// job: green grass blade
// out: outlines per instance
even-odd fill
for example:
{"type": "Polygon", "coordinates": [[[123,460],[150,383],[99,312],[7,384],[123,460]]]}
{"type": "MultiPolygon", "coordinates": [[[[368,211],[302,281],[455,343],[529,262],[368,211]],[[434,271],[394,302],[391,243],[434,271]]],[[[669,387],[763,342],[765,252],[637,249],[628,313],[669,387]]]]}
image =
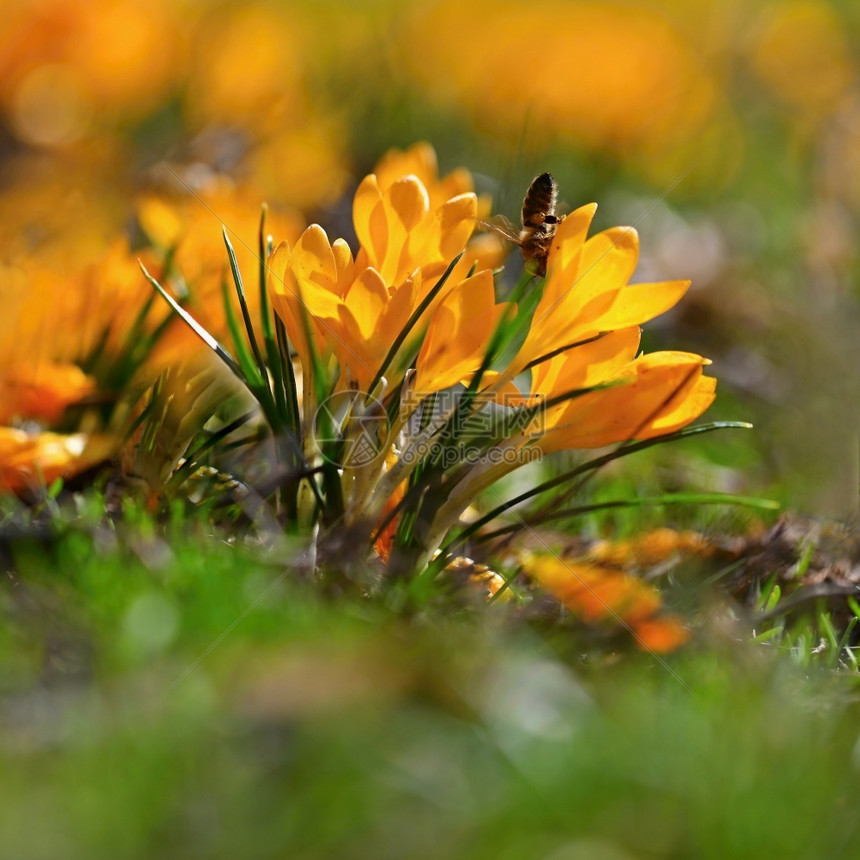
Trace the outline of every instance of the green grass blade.
{"type": "Polygon", "coordinates": [[[236,352],[238,363],[250,389],[254,392],[258,400],[263,388],[269,389],[261,374],[258,367],[244,338],[230,300],[229,290],[226,280],[222,278],[222,296],[227,324],[236,352]]]}
{"type": "Polygon", "coordinates": [[[247,386],[248,382],[243,373],[242,369],[230,353],[200,324],[183,308],[173,298],[148,272],[143,263],[139,261],[140,268],[146,278],[168,304],[171,308],[218,357],[230,370],[235,376],[247,386]]]}
{"type": "Polygon", "coordinates": [[[260,319],[263,343],[265,347],[267,362],[272,379],[272,388],[276,409],[283,426],[291,428],[294,432],[298,432],[298,407],[294,397],[291,401],[285,379],[284,355],[279,351],[277,338],[272,318],[272,310],[267,285],[268,240],[265,232],[267,208],[265,202],[262,207],[258,237],[260,319]]]}
{"type": "MultiPolygon", "coordinates": [[[[604,465],[623,456],[629,455],[656,445],[722,429],[748,429],[753,426],[746,422],[712,422],[685,428],[665,437],[658,437],[629,444],[608,454],[595,458],[556,477],[541,483],[493,509],[466,528],[456,539],[459,542],[468,538],[490,522],[510,509],[534,497],[571,481],[582,475],[600,468],[604,465]]],[[[446,550],[449,546],[445,544],[441,549],[446,550]]],[[[778,503],[770,503],[777,507],[778,503]]]]}
{"type": "Polygon", "coordinates": [[[451,262],[440,279],[428,293],[409,318],[398,334],[370,385],[367,394],[371,395],[382,379],[406,339],[415,327],[420,318],[449,279],[454,268],[463,256],[462,251],[451,262]]]}
{"type": "Polygon", "coordinates": [[[250,346],[257,364],[258,371],[262,380],[267,380],[267,367],[259,348],[253,324],[247,302],[243,283],[234,249],[229,239],[226,227],[222,226],[222,234],[228,254],[232,276],[242,315],[245,328],[250,346]]]}
{"type": "Polygon", "coordinates": [[[176,489],[198,466],[197,461],[201,455],[212,448],[240,427],[244,425],[254,417],[255,412],[248,412],[213,433],[185,455],[185,463],[176,469],[167,482],[167,489],[176,489]]]}
{"type": "MultiPolygon", "coordinates": [[[[677,493],[643,498],[613,500],[568,508],[562,511],[554,511],[534,517],[524,518],[519,522],[479,536],[479,541],[486,541],[528,527],[544,523],[608,509],[681,504],[718,504],[748,507],[763,510],[775,510],[779,508],[779,503],[772,500],[731,494],[715,493],[677,493]]],[[[442,550],[448,552],[453,545],[461,543],[473,535],[480,528],[498,516],[516,503],[514,499],[490,512],[493,516],[486,515],[473,523],[450,541],[443,545],[442,550]]]]}
{"type": "Polygon", "coordinates": [[[278,357],[280,364],[287,409],[287,425],[293,429],[300,440],[302,435],[298,397],[298,390],[291,355],[291,350],[288,336],[283,322],[277,316],[274,321],[278,357]]]}

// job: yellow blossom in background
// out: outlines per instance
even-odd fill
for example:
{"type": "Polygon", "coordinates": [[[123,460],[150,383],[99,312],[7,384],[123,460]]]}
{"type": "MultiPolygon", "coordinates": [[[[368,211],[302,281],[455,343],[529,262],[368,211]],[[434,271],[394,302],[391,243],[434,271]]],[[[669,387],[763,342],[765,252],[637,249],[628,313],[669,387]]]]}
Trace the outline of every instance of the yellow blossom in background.
{"type": "MultiPolygon", "coordinates": [[[[144,231],[153,243],[165,253],[171,252],[173,265],[182,278],[190,296],[188,306],[200,322],[217,337],[225,338],[226,330],[221,283],[226,276],[230,294],[234,294],[226,249],[221,230],[225,225],[244,279],[247,302],[255,314],[259,305],[259,234],[263,195],[254,188],[237,185],[225,177],[205,176],[197,187],[168,173],[166,181],[180,190],[172,194],[150,192],[141,196],[138,207],[138,218],[144,231]]],[[[296,239],[302,227],[300,216],[294,212],[284,212],[274,208],[267,213],[266,230],[277,242],[296,239]]],[[[179,177],[184,174],[177,168],[179,177]]]]}
{"type": "Polygon", "coordinates": [[[847,21],[843,20],[832,6],[815,0],[791,0],[771,4],[761,16],[749,39],[750,57],[753,68],[764,84],[786,103],[812,110],[817,113],[829,110],[856,85],[858,69],[845,36],[847,21]]]}
{"type": "MultiPolygon", "coordinates": [[[[83,4],[66,0],[8,0],[4,7],[4,31],[0,36],[0,112],[5,113],[11,133],[24,144],[64,155],[72,148],[102,148],[108,140],[119,149],[127,148],[122,132],[130,124],[153,116],[177,98],[184,113],[171,121],[187,124],[187,155],[219,169],[230,169],[237,178],[264,182],[271,201],[310,207],[333,202],[348,182],[343,129],[332,113],[321,110],[319,97],[309,86],[308,34],[302,18],[271,2],[172,5],[164,0],[92,0],[83,4]]],[[[127,151],[124,162],[111,176],[133,174],[134,160],[127,151]]]]}
{"type": "Polygon", "coordinates": [[[215,142],[208,152],[205,144],[197,143],[207,162],[217,164],[223,158],[217,141],[224,140],[233,164],[227,165],[240,180],[250,181],[264,190],[269,204],[282,203],[307,209],[334,203],[349,183],[348,161],[343,142],[349,135],[333,110],[326,110],[310,83],[313,41],[299,7],[265,3],[226,4],[215,14],[208,14],[204,4],[193,25],[187,87],[182,105],[191,128],[208,130],[215,142]]]}
{"type": "Polygon", "coordinates": [[[0,493],[19,492],[26,490],[37,490],[41,487],[48,486],[58,478],[70,478],[100,463],[112,454],[116,446],[116,440],[111,437],[77,434],[65,435],[47,432],[31,435],[22,430],[8,427],[0,427],[0,493]]]}
{"type": "Polygon", "coordinates": [[[489,128],[519,134],[528,121],[528,143],[541,144],[549,133],[576,140],[588,146],[624,150],[641,145],[673,144],[679,137],[693,136],[707,119],[715,104],[715,84],[666,18],[631,4],[545,2],[537,10],[513,0],[486,0],[466,4],[449,0],[418,7],[405,40],[410,54],[401,58],[435,102],[464,101],[489,128]],[[463,51],[463,33],[481,34],[463,51]]]}
{"type": "Polygon", "coordinates": [[[241,167],[241,173],[252,176],[257,187],[265,189],[268,202],[288,204],[307,211],[333,203],[339,199],[350,183],[349,161],[344,149],[345,132],[335,118],[311,115],[298,124],[288,124],[262,135],[250,145],[241,167]]]}
{"type": "Polygon", "coordinates": [[[666,653],[676,649],[688,641],[690,634],[677,616],[661,612],[662,601],[656,588],[616,568],[578,559],[570,559],[548,554],[528,554],[522,558],[523,569],[530,579],[553,596],[576,617],[591,623],[599,622],[628,629],[639,648],[655,653],[666,653]]]}
{"type": "Polygon", "coordinates": [[[282,5],[264,3],[225,4],[216,15],[202,15],[197,23],[190,64],[190,76],[185,101],[185,109],[197,125],[212,122],[252,129],[261,125],[271,128],[273,123],[303,115],[307,90],[304,86],[306,41],[302,37],[299,20],[282,5]]]}
{"type": "MultiPolygon", "coordinates": [[[[126,240],[118,238],[88,264],[76,270],[41,266],[35,260],[16,269],[16,278],[23,289],[16,302],[4,302],[6,314],[0,324],[0,357],[5,358],[5,367],[38,366],[40,362],[80,363],[91,357],[98,348],[109,360],[123,348],[134,321],[151,295],[147,283],[142,283],[137,259],[141,257],[154,266],[152,255],[146,252],[130,252],[126,240]]],[[[155,307],[149,314],[150,323],[143,330],[150,331],[168,315],[163,308],[155,307]]]]}
{"type": "Polygon", "coordinates": [[[55,267],[60,277],[63,271],[76,270],[92,262],[118,233],[128,210],[127,197],[129,189],[120,178],[109,184],[103,181],[106,173],[116,177],[118,168],[116,148],[109,144],[94,146],[88,151],[77,149],[49,159],[32,155],[11,158],[0,164],[0,223],[3,233],[3,241],[0,247],[0,263],[55,267]]]}
{"type": "Polygon", "coordinates": [[[67,407],[81,400],[95,391],[96,381],[75,365],[33,361],[23,362],[16,367],[6,367],[0,376],[0,424],[8,424],[14,419],[34,419],[50,425],[58,421],[67,407]]]}
{"type": "Polygon", "coordinates": [[[82,4],[73,0],[49,0],[37,4],[26,0],[5,0],[3,32],[0,36],[0,102],[8,113],[13,131],[24,142],[41,146],[65,146],[93,133],[105,118],[139,116],[151,109],[168,89],[174,76],[179,44],[175,7],[161,0],[92,0],[82,4]]]}

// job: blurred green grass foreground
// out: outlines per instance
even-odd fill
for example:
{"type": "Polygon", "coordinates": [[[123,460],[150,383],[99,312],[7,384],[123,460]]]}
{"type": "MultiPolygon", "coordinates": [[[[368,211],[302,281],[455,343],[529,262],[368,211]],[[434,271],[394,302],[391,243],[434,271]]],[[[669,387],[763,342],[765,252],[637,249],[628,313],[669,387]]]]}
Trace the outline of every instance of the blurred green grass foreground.
{"type": "MultiPolygon", "coordinates": [[[[860,777],[858,459],[860,243],[860,6],[849,0],[633,0],[289,2],[285,0],[0,0],[0,858],[300,858],[618,860],[657,858],[858,858],[860,777]],[[419,540],[388,507],[343,536],[315,570],[302,539],[321,530],[315,486],[335,497],[342,469],[313,466],[286,489],[258,406],[151,289],[138,263],[164,280],[169,298],[244,359],[274,411],[321,397],[309,368],[330,370],[343,356],[315,355],[310,315],[269,336],[270,354],[252,355],[224,287],[231,277],[221,226],[231,235],[253,313],[265,302],[267,243],[259,222],[294,250],[312,221],[346,242],[311,244],[280,261],[297,271],[324,246],[336,276],[358,264],[353,199],[374,242],[391,226],[357,192],[366,173],[421,156],[433,180],[409,178],[422,218],[448,199],[467,196],[479,220],[500,212],[516,219],[531,178],[550,169],[559,184],[561,215],[599,200],[594,230],[628,222],[642,238],[635,283],[693,283],[683,300],[646,327],[641,349],[712,358],[709,422],[754,423],[753,432],[705,433],[614,460],[565,499],[579,515],[518,529],[518,507],[486,554],[429,578],[384,569],[390,547],[419,540]],[[563,592],[521,574],[535,549],[577,568],[589,587],[563,592]],[[689,503],[689,499],[777,499],[785,517],[689,503]],[[277,365],[280,383],[303,369],[305,389],[268,389],[277,365]],[[247,489],[267,497],[252,511],[247,489]]],[[[450,535],[507,500],[582,464],[578,451],[558,450],[559,459],[504,476],[504,496],[461,499],[450,535]]],[[[497,243],[464,260],[463,284],[487,255],[487,307],[530,281],[518,256],[497,243]]],[[[455,320],[463,362],[474,361],[465,302],[455,320]]],[[[434,373],[449,381],[443,347],[434,373]]],[[[374,357],[381,344],[354,337],[374,357]]]]}
{"type": "Polygon", "coordinates": [[[786,657],[737,643],[731,627],[711,630],[706,641],[667,660],[587,656],[567,632],[527,624],[503,607],[438,608],[432,601],[411,618],[365,600],[328,598],[283,577],[277,565],[196,535],[140,538],[135,552],[96,551],[79,533],[60,541],[50,553],[35,540],[17,548],[17,576],[3,592],[0,818],[3,856],[22,858],[250,857],[439,858],[856,857],[858,704],[854,685],[816,671],[804,678],[786,657]]]}

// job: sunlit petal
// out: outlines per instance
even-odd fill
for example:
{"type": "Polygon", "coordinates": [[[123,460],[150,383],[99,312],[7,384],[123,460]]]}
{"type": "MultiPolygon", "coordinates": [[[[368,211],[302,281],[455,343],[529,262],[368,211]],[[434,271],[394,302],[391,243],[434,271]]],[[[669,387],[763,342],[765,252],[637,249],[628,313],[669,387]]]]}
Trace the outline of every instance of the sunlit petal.
{"type": "Polygon", "coordinates": [[[683,297],[690,285],[690,281],[680,280],[654,283],[629,285],[617,292],[615,299],[610,309],[599,317],[596,324],[605,330],[644,323],[670,309],[683,297]]]}

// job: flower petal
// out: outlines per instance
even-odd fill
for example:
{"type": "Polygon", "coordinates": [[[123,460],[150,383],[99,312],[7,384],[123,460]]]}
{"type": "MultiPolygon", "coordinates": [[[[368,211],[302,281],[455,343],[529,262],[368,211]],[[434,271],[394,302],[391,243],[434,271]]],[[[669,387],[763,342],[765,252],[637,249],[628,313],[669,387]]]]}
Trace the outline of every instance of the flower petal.
{"type": "Polygon", "coordinates": [[[465,193],[450,199],[437,210],[436,217],[439,223],[441,238],[439,249],[442,260],[446,265],[459,253],[464,249],[474,229],[477,210],[477,199],[474,193],[465,193]]]}
{"type": "Polygon", "coordinates": [[[548,261],[548,272],[556,271],[558,276],[564,279],[564,273],[576,260],[586,239],[589,228],[597,209],[597,203],[590,203],[578,208],[565,217],[557,229],[552,243],[548,261]]]}
{"type": "Polygon", "coordinates": [[[63,435],[49,432],[32,435],[16,428],[0,427],[0,492],[8,493],[50,485],[55,479],[71,477],[103,461],[112,455],[116,447],[116,440],[108,436],[89,436],[84,434],[63,435]]]}
{"type": "Polygon", "coordinates": [[[94,392],[96,388],[96,380],[73,364],[34,360],[31,364],[5,368],[0,383],[0,423],[6,423],[15,418],[35,419],[51,424],[58,421],[67,407],[94,392]]]}
{"type": "Polygon", "coordinates": [[[533,367],[531,393],[547,396],[599,384],[615,376],[623,367],[634,359],[640,343],[640,330],[638,325],[607,333],[590,342],[579,345],[533,367]]]}
{"type": "Polygon", "coordinates": [[[649,652],[659,654],[668,653],[675,650],[690,640],[690,632],[676,615],[664,615],[654,618],[648,618],[634,623],[634,637],[638,647],[649,652]]]}
{"type": "Polygon", "coordinates": [[[390,206],[390,211],[396,215],[404,230],[408,232],[418,225],[429,211],[429,197],[426,189],[421,181],[415,175],[408,175],[397,180],[386,190],[384,197],[390,206]]]}
{"type": "Polygon", "coordinates": [[[690,280],[680,280],[653,283],[628,285],[618,292],[612,307],[596,321],[600,328],[607,330],[633,325],[639,325],[663,313],[671,308],[683,297],[690,285],[690,280]]]}
{"type": "Polygon", "coordinates": [[[363,179],[356,191],[353,202],[353,224],[359,243],[368,256],[368,265],[377,265],[383,259],[388,243],[388,229],[382,202],[382,193],[374,175],[370,174],[363,179]]]}
{"type": "Polygon", "coordinates": [[[337,281],[337,267],[331,245],[323,228],[316,224],[312,224],[303,233],[294,246],[291,266],[296,277],[301,282],[308,282],[333,292],[337,281]]]}
{"type": "Polygon", "coordinates": [[[367,268],[361,272],[350,288],[345,298],[344,302],[357,323],[361,338],[365,340],[369,339],[375,330],[377,322],[382,315],[390,298],[385,282],[379,272],[371,268],[367,268]]]}
{"type": "Polygon", "coordinates": [[[433,316],[416,363],[415,390],[422,396],[454,385],[479,366],[499,313],[505,309],[495,305],[494,281],[491,270],[484,270],[458,284],[446,297],[433,316]]]}
{"type": "Polygon", "coordinates": [[[332,250],[335,261],[337,276],[337,281],[336,294],[342,297],[346,294],[348,287],[352,280],[354,271],[354,262],[351,251],[347,242],[341,238],[337,238],[332,245],[332,250]]]}
{"type": "Polygon", "coordinates": [[[671,432],[696,418],[711,403],[713,391],[710,384],[698,383],[707,360],[695,354],[666,352],[647,355],[633,361],[617,375],[618,384],[583,395],[556,409],[551,409],[544,418],[549,432],[539,441],[543,452],[569,448],[593,448],[633,439],[645,439],[671,432]]]}
{"type": "Polygon", "coordinates": [[[573,299],[572,308],[585,308],[596,296],[615,291],[626,285],[636,269],[639,252],[638,232],[630,227],[614,227],[599,233],[587,240],[583,247],[575,280],[568,288],[573,299]]]}

